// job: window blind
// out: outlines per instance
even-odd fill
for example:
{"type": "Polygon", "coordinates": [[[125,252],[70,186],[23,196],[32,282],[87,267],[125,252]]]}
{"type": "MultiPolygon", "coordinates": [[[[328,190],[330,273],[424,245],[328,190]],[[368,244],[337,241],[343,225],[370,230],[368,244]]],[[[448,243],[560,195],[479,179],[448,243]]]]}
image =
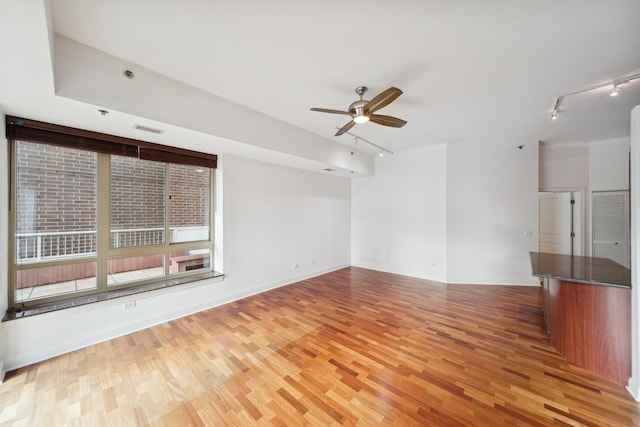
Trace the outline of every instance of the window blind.
{"type": "Polygon", "coordinates": [[[168,163],[184,164],[216,169],[217,165],[217,155],[205,153],[112,135],[12,116],[6,116],[6,135],[7,139],[42,143],[104,153],[157,161],[168,163]]]}

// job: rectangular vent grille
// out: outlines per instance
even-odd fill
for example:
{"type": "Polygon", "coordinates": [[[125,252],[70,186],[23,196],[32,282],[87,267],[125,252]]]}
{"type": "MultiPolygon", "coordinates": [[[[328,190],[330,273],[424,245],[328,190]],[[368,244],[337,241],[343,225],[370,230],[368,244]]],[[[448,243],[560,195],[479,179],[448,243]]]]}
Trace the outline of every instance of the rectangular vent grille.
{"type": "Polygon", "coordinates": [[[162,130],[153,128],[137,124],[135,124],[134,126],[134,130],[135,129],[143,131],[148,132],[155,134],[162,134],[166,131],[162,130]]]}

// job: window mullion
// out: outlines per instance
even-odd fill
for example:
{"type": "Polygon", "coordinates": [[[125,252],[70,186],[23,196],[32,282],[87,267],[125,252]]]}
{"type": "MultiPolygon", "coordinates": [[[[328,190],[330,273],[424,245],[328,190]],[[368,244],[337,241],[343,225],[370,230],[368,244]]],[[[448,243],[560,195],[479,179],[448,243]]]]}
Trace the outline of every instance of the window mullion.
{"type": "Polygon", "coordinates": [[[212,169],[210,174],[209,181],[209,239],[211,251],[211,264],[213,269],[215,267],[214,262],[215,256],[213,248],[215,247],[214,240],[215,242],[215,231],[216,211],[217,209],[215,197],[215,190],[216,180],[215,170],[212,169]]]}
{"type": "Polygon", "coordinates": [[[99,291],[103,291],[107,290],[107,259],[110,249],[110,155],[98,153],[97,190],[97,272],[97,286],[99,291]]]}
{"type": "Polygon", "coordinates": [[[15,156],[16,149],[15,146],[15,141],[10,140],[9,145],[10,154],[9,155],[9,167],[10,171],[9,186],[9,221],[8,228],[10,237],[8,243],[9,266],[7,279],[12,285],[8,287],[9,298],[8,300],[12,306],[16,303],[16,286],[14,286],[16,274],[16,211],[16,178],[17,172],[15,156]]]}
{"type": "Polygon", "coordinates": [[[163,257],[164,261],[163,265],[164,267],[164,276],[168,278],[170,271],[170,255],[171,251],[170,247],[172,239],[170,233],[170,207],[171,199],[170,177],[170,173],[169,164],[165,162],[165,194],[164,198],[165,206],[165,216],[164,220],[165,230],[165,249],[163,257]]]}

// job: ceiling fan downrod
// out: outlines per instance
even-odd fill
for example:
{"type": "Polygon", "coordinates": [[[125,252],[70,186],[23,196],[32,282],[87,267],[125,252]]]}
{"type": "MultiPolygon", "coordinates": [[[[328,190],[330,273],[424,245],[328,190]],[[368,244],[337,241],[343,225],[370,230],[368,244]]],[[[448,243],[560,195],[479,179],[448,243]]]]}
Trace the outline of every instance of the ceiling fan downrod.
{"type": "Polygon", "coordinates": [[[361,99],[362,101],[364,93],[369,89],[365,86],[360,86],[356,88],[355,91],[360,97],[360,101],[361,99]]]}

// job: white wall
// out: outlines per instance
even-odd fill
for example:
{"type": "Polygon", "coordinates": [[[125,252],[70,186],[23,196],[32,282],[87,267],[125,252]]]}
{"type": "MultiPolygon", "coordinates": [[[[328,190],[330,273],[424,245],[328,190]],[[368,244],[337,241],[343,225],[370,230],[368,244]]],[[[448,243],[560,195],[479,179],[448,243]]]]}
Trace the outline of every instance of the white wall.
{"type": "Polygon", "coordinates": [[[536,143],[519,150],[515,144],[455,144],[441,145],[400,153],[380,159],[376,162],[376,177],[354,179],[352,185],[352,264],[370,268],[452,283],[527,284],[538,284],[537,280],[531,274],[529,252],[537,250],[537,198],[538,150],[536,143]]]}
{"type": "MultiPolygon", "coordinates": [[[[0,170],[2,174],[0,177],[0,236],[8,236],[8,187],[6,183],[9,183],[8,152],[7,141],[5,137],[5,115],[0,107],[0,170]]],[[[8,239],[3,237],[0,241],[0,317],[2,317],[6,311],[7,307],[7,297],[8,291],[7,287],[8,265],[8,239]]],[[[0,382],[2,382],[4,375],[3,348],[3,323],[0,321],[0,382]]]]}
{"type": "Polygon", "coordinates": [[[449,144],[447,154],[447,245],[448,283],[537,284],[537,280],[531,274],[529,251],[537,251],[538,218],[537,212],[538,160],[538,145],[536,141],[519,149],[516,144],[504,143],[459,143],[449,144]]]}
{"type": "Polygon", "coordinates": [[[608,191],[629,190],[629,160],[630,142],[629,138],[624,138],[620,139],[608,140],[594,142],[589,145],[589,185],[592,192],[599,191],[608,191]]]}
{"type": "Polygon", "coordinates": [[[541,143],[539,147],[539,189],[542,191],[587,189],[589,182],[589,148],[587,144],[565,145],[556,145],[541,143]]]}
{"type": "Polygon", "coordinates": [[[423,278],[443,282],[447,282],[446,247],[446,172],[447,148],[444,144],[383,157],[376,160],[376,173],[374,177],[352,179],[352,208],[351,261],[353,265],[423,278]]]}
{"type": "MultiPolygon", "coordinates": [[[[350,207],[350,180],[224,155],[220,160],[218,186],[221,190],[216,201],[216,221],[224,217],[223,242],[215,241],[223,246],[225,281],[206,280],[167,290],[161,290],[2,323],[0,346],[7,370],[12,369],[188,314],[308,277],[349,265],[350,207]],[[122,303],[134,299],[136,308],[123,310],[122,303]],[[295,262],[298,269],[291,268],[295,262]]],[[[7,256],[1,256],[0,271],[7,270],[7,256]]],[[[1,197],[0,212],[7,212],[6,197],[1,197]]],[[[1,180],[0,194],[6,194],[7,180],[1,180]]],[[[6,307],[6,291],[0,295],[1,306],[6,307]]]]}
{"type": "Polygon", "coordinates": [[[348,179],[287,168],[233,156],[225,155],[223,161],[224,189],[224,264],[225,282],[233,282],[235,290],[241,286],[251,293],[280,284],[283,280],[290,281],[350,265],[350,183],[348,179]]]}
{"type": "Polygon", "coordinates": [[[631,305],[631,346],[632,354],[631,358],[632,370],[632,375],[629,381],[628,390],[634,396],[636,400],[640,401],[640,283],[640,189],[640,105],[634,108],[631,113],[631,180],[632,184],[630,192],[631,206],[631,274],[632,278],[631,305]]]}

